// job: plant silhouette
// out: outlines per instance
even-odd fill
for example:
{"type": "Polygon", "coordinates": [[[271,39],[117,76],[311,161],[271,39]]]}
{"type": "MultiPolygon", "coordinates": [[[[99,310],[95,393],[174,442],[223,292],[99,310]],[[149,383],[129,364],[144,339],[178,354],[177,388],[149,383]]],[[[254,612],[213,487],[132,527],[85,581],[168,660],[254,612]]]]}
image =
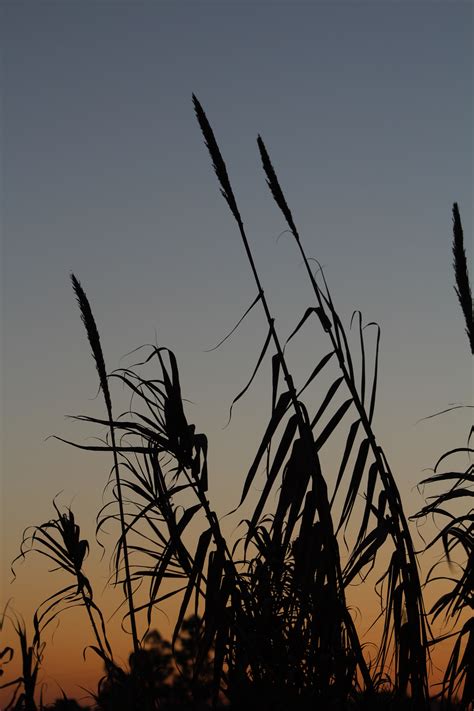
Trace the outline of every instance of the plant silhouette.
{"type": "MultiPolygon", "coordinates": [[[[438,541],[442,543],[444,555],[430,570],[426,582],[442,579],[445,585],[449,582],[450,588],[437,599],[430,611],[433,621],[443,615],[447,623],[454,621],[458,629],[441,635],[437,642],[450,638],[454,641],[439,695],[445,704],[460,693],[462,706],[466,708],[473,703],[474,695],[474,589],[474,520],[472,504],[474,477],[474,466],[471,462],[474,450],[469,443],[474,431],[471,426],[467,446],[456,448],[442,454],[435,465],[433,475],[423,480],[420,484],[431,486],[442,485],[442,492],[430,497],[429,501],[414,518],[432,517],[437,522],[442,521],[437,533],[427,546],[430,550],[438,541]],[[441,577],[435,573],[442,563],[449,563],[450,573],[441,577]],[[458,455],[464,455],[469,463],[463,471],[456,464],[458,455]],[[459,621],[465,616],[461,627],[459,621]],[[465,508],[458,514],[460,506],[465,508]]],[[[466,323],[466,329],[472,354],[474,354],[474,330],[472,314],[473,303],[464,247],[463,229],[458,204],[453,204],[453,243],[455,288],[466,323]]]]}
{"type": "MultiPolygon", "coordinates": [[[[287,225],[306,272],[314,299],[285,338],[276,324],[222,153],[203,107],[193,95],[194,110],[221,190],[235,223],[255,283],[256,295],[237,327],[256,306],[263,308],[262,346],[247,385],[235,396],[230,409],[245,395],[265,359],[271,357],[271,403],[258,446],[243,479],[241,495],[233,514],[254,494],[255,500],[249,517],[241,522],[238,541],[229,541],[209,497],[208,438],[188,419],[176,355],[167,347],[143,346],[138,363],[108,373],[90,303],[77,277],[71,277],[107,408],[104,417],[76,416],[78,420],[104,428],[107,434],[96,444],[67,443],[89,452],[109,452],[113,460],[111,499],[98,511],[97,532],[110,522],[118,527],[112,557],[113,583],[122,588],[126,610],[122,624],[130,626],[133,650],[124,669],[115,661],[104,621],[83,566],[90,543],[82,538],[74,513],[55,506],[55,518],[25,532],[20,556],[34,551],[54,560],[69,583],[40,604],[34,618],[35,640],[28,646],[24,627],[17,626],[26,666],[22,677],[12,682],[20,696],[8,707],[36,711],[35,688],[43,648],[39,638],[51,621],[77,603],[84,608],[94,637],[93,648],[105,665],[94,699],[99,711],[142,711],[219,708],[225,701],[234,711],[288,711],[409,708],[418,711],[429,709],[428,665],[431,640],[430,620],[443,613],[455,617],[473,607],[473,510],[457,517],[447,511],[450,501],[470,501],[473,470],[440,472],[437,467],[459,448],[441,457],[429,482],[451,487],[424,507],[419,515],[448,516],[448,522],[432,543],[442,540],[447,562],[456,548],[467,559],[429,615],[425,612],[419,563],[398,485],[374,428],[379,358],[380,329],[376,323],[366,323],[358,310],[345,328],[321,267],[316,276],[262,136],[256,141],[267,185],[287,225]],[[381,635],[375,656],[361,641],[349,601],[353,584],[375,587],[379,596],[381,635]],[[285,346],[310,326],[327,345],[308,374],[293,374],[285,346]],[[152,629],[154,610],[163,600],[176,599],[178,610],[171,642],[152,629]],[[113,385],[130,396],[129,409],[118,415],[112,405],[113,385]],[[329,442],[336,453],[332,471],[323,464],[329,442]]],[[[447,709],[461,693],[463,707],[468,710],[474,691],[474,630],[472,618],[457,631],[441,695],[447,709]]],[[[453,206],[453,249],[457,291],[472,347],[472,302],[458,205],[453,206]]]]}

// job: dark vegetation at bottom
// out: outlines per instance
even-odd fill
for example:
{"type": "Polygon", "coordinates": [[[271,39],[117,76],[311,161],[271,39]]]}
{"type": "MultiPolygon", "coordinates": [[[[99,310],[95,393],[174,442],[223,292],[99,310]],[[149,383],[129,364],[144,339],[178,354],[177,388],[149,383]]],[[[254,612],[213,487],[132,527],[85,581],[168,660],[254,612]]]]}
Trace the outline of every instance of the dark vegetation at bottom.
{"type": "MultiPolygon", "coordinates": [[[[416,711],[416,707],[411,700],[394,700],[390,694],[379,693],[374,695],[372,699],[361,698],[347,704],[336,706],[321,705],[318,701],[304,702],[272,704],[266,701],[262,702],[254,700],[243,705],[220,704],[215,707],[219,711],[319,711],[325,709],[337,709],[343,711],[416,711]]],[[[94,707],[84,706],[73,700],[62,700],[62,699],[44,708],[53,711],[101,711],[101,709],[110,707],[94,707]]],[[[186,704],[170,704],[165,702],[158,707],[162,711],[209,711],[212,707],[207,703],[186,704]]],[[[430,711],[462,711],[465,707],[462,703],[448,702],[442,703],[432,702],[430,706],[430,711]]],[[[132,705],[119,704],[115,707],[116,711],[135,711],[136,707],[132,705]]]]}

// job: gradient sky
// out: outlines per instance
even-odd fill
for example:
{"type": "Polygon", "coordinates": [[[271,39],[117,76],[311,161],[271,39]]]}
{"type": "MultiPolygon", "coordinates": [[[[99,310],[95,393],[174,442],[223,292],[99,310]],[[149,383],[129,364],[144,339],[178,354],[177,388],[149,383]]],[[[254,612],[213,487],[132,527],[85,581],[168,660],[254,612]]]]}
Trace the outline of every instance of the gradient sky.
{"type": "MultiPolygon", "coordinates": [[[[119,358],[140,344],[154,341],[172,348],[179,359],[184,395],[191,400],[190,417],[210,438],[211,494],[218,512],[234,507],[269,406],[269,372],[264,370],[248,398],[237,405],[231,427],[223,431],[230,403],[250,374],[266,334],[263,313],[254,311],[235,336],[218,351],[206,353],[240,317],[256,293],[235,225],[221,196],[192,110],[191,93],[197,93],[219,140],[279,332],[287,336],[312,299],[295,247],[285,235],[276,240],[285,225],[267,190],[256,147],[256,134],[263,135],[308,252],[322,263],[336,303],[347,323],[354,308],[382,326],[380,380],[376,430],[391,462],[410,515],[424,503],[414,487],[445,449],[464,444],[469,420],[465,410],[417,424],[418,420],[453,403],[472,402],[471,362],[461,314],[452,285],[451,204],[459,201],[469,257],[472,253],[472,2],[120,2],[7,2],[1,4],[3,63],[2,94],[2,507],[1,596],[27,617],[42,598],[53,591],[42,562],[29,561],[10,587],[9,563],[16,554],[24,527],[51,517],[51,498],[61,490],[60,502],[74,505],[89,536],[111,462],[45,438],[52,433],[82,441],[94,431],[64,419],[64,414],[102,414],[94,368],[69,282],[71,269],[79,277],[92,303],[110,370],[126,363],[119,358]]],[[[310,334],[289,351],[291,365],[302,380],[323,345],[310,334]]],[[[63,681],[81,661],[82,646],[63,675],[63,681]]],[[[66,643],[58,631],[57,659],[66,643]]]]}

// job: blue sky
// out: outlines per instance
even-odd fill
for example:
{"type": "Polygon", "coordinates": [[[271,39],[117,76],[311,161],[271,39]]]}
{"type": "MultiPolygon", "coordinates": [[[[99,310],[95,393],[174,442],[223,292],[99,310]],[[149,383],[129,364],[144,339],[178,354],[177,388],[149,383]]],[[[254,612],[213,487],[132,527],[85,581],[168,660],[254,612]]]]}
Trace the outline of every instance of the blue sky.
{"type": "MultiPolygon", "coordinates": [[[[90,433],[64,419],[64,414],[100,412],[95,373],[68,279],[73,269],[89,295],[99,327],[109,368],[119,367],[121,356],[142,343],[156,341],[174,349],[181,365],[184,394],[192,400],[192,417],[211,439],[211,485],[224,510],[233,506],[269,405],[269,374],[265,370],[247,400],[238,405],[232,426],[223,432],[230,403],[250,373],[266,334],[263,313],[254,311],[231,341],[216,352],[206,353],[237,320],[256,294],[235,226],[220,193],[192,110],[191,93],[199,96],[220,144],[279,331],[285,338],[312,300],[295,247],[281,231],[286,228],[267,190],[256,147],[256,134],[263,135],[309,254],[323,263],[337,305],[347,323],[354,308],[382,326],[380,385],[376,429],[390,456],[410,513],[423,502],[412,489],[444,449],[464,443],[469,419],[464,411],[416,425],[417,420],[453,403],[472,400],[471,362],[461,314],[452,286],[451,203],[460,202],[469,258],[472,254],[472,4],[467,2],[180,2],[3,2],[2,315],[3,526],[5,533],[2,572],[6,572],[24,526],[50,517],[50,499],[59,491],[93,519],[108,468],[45,437],[53,433],[81,440],[90,433]]],[[[308,334],[291,350],[291,365],[302,380],[322,346],[322,335],[308,334]]]]}

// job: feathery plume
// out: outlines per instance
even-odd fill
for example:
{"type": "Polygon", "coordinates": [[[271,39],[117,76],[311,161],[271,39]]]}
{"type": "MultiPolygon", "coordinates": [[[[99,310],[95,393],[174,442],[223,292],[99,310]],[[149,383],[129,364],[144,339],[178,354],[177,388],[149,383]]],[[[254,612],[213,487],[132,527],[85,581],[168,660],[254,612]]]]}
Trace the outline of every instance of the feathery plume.
{"type": "Polygon", "coordinates": [[[193,93],[192,98],[197,119],[199,124],[213,163],[213,167],[221,187],[221,192],[228,204],[230,209],[236,220],[240,223],[242,222],[235,198],[228,175],[226,166],[221,154],[212,129],[205,113],[197,98],[193,93]]]}
{"type": "Polygon", "coordinates": [[[463,231],[458,204],[454,203],[452,208],[453,220],[453,262],[456,283],[455,288],[464,316],[466,323],[466,333],[468,337],[472,354],[474,355],[474,338],[473,315],[473,304],[465,251],[463,231]]]}
{"type": "Polygon", "coordinates": [[[71,279],[73,287],[79,306],[82,320],[86,329],[87,336],[92,350],[92,354],[95,362],[99,377],[100,385],[102,389],[109,417],[111,414],[111,400],[106,371],[105,363],[100,341],[100,337],[92,312],[88,299],[79,281],[73,273],[71,273],[71,279]]]}
{"type": "Polygon", "coordinates": [[[295,224],[293,220],[291,211],[287,203],[280,186],[276,173],[274,169],[262,138],[259,134],[257,142],[264,170],[267,177],[266,181],[277,204],[284,216],[294,236],[299,239],[295,224]]]}

